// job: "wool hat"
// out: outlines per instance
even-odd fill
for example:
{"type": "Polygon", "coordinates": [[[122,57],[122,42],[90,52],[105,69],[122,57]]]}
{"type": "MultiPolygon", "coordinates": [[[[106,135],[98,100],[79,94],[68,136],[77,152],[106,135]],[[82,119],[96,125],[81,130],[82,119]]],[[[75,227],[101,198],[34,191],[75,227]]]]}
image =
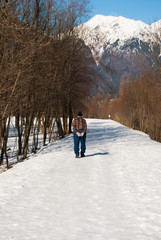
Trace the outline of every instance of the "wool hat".
{"type": "Polygon", "coordinates": [[[82,112],[81,111],[76,115],[79,116],[83,116],[82,112]]]}

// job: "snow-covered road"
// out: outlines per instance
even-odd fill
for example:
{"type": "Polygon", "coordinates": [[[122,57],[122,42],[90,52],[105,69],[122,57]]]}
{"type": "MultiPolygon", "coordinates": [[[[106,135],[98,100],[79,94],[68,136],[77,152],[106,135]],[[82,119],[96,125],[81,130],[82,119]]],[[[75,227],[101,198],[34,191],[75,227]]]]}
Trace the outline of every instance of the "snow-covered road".
{"type": "Polygon", "coordinates": [[[35,156],[17,165],[0,175],[0,240],[112,240],[161,240],[161,144],[151,140],[146,134],[132,130],[110,120],[100,120],[88,119],[87,147],[86,158],[75,159],[73,151],[73,135],[69,136],[45,147],[35,156]]]}

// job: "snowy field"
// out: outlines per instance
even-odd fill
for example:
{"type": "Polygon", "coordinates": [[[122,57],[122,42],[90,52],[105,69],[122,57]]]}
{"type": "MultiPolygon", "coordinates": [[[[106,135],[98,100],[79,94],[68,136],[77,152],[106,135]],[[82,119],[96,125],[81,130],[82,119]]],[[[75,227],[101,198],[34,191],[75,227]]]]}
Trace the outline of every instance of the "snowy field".
{"type": "Polygon", "coordinates": [[[161,240],[161,144],[151,140],[146,134],[125,127],[111,120],[100,120],[88,119],[87,147],[86,158],[75,159],[73,151],[73,136],[71,135],[63,139],[53,143],[41,149],[36,155],[21,163],[15,165],[12,169],[0,174],[0,240],[108,240],[161,240]]]}

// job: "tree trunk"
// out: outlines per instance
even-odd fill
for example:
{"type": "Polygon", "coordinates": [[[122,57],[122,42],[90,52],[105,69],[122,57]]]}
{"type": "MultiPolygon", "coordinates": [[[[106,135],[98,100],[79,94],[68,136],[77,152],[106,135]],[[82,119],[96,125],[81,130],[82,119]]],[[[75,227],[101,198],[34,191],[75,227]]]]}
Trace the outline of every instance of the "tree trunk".
{"type": "Polygon", "coordinates": [[[60,117],[57,117],[56,121],[57,123],[58,133],[59,137],[62,137],[63,139],[64,135],[64,134],[61,121],[60,117]]]}
{"type": "Polygon", "coordinates": [[[29,116],[31,117],[27,117],[26,122],[25,130],[24,139],[24,143],[23,154],[23,158],[24,160],[27,156],[28,147],[29,143],[29,140],[31,129],[33,122],[33,115],[29,116]]]}
{"type": "Polygon", "coordinates": [[[69,106],[69,135],[72,131],[72,123],[73,119],[72,108],[71,100],[70,99],[69,106]]]}

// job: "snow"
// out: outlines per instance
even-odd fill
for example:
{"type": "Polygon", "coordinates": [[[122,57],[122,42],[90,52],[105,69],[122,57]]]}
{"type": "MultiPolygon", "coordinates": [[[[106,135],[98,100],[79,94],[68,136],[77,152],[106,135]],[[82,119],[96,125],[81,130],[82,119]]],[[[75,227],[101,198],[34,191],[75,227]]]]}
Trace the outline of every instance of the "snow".
{"type": "Polygon", "coordinates": [[[106,33],[107,32],[112,33],[116,32],[115,33],[114,39],[118,40],[118,36],[119,34],[119,38],[124,39],[128,39],[126,38],[132,37],[147,28],[149,26],[141,21],[136,21],[132,19],[128,19],[121,16],[119,17],[112,16],[108,16],[96,15],[95,17],[91,19],[86,23],[84,25],[89,27],[90,28],[94,28],[99,27],[101,31],[102,32],[106,33]]]}
{"type": "Polygon", "coordinates": [[[104,42],[109,42],[111,45],[119,39],[120,43],[120,45],[124,45],[125,41],[131,38],[136,38],[144,40],[146,39],[148,41],[150,38],[150,26],[146,24],[141,21],[137,21],[120,16],[119,17],[111,16],[107,16],[97,15],[91,19],[87,22],[83,24],[84,35],[86,36],[89,35],[85,39],[87,46],[90,41],[91,43],[92,36],[100,35],[104,35],[104,42]]]}
{"type": "Polygon", "coordinates": [[[161,29],[161,20],[160,20],[158,21],[157,21],[152,24],[151,25],[152,30],[155,32],[155,31],[159,31],[160,33],[161,29]]]}
{"type": "MultiPolygon", "coordinates": [[[[21,160],[23,156],[19,156],[19,160],[17,160],[18,142],[18,132],[16,126],[15,128],[15,124],[16,120],[13,116],[10,120],[9,136],[7,144],[7,153],[9,161],[10,166],[16,165],[17,161],[21,161],[21,160]]],[[[29,143],[27,157],[30,157],[31,155],[35,155],[33,153],[33,131],[31,131],[29,139],[29,143]]],[[[38,144],[37,149],[41,149],[41,148],[43,144],[43,134],[42,126],[40,127],[40,131],[38,134],[38,144]]],[[[59,138],[57,133],[57,129],[56,124],[54,128],[53,126],[52,134],[52,138],[50,141],[54,141],[59,138]]],[[[4,161],[3,159],[4,165],[0,166],[0,173],[4,171],[6,168],[6,160],[4,155],[4,161]]],[[[24,143],[24,132],[25,128],[23,129],[22,138],[22,146],[24,143]]],[[[48,133],[46,136],[46,143],[49,142],[49,137],[50,137],[48,133]]],[[[56,119],[53,119],[53,125],[55,120],[56,119]]],[[[36,124],[36,120],[35,118],[35,122],[36,124]]]]}
{"type": "Polygon", "coordinates": [[[144,42],[151,43],[153,42],[153,34],[158,33],[158,31],[160,24],[160,20],[155,23],[151,25],[145,24],[145,23],[141,21],[137,21],[120,16],[119,17],[113,16],[109,16],[97,15],[79,27],[80,31],[80,36],[84,41],[86,45],[90,47],[92,53],[97,63],[97,59],[101,58],[102,54],[105,50],[106,49],[111,48],[111,44],[113,49],[114,48],[113,44],[115,45],[116,44],[118,49],[122,49],[122,48],[128,41],[133,39],[135,38],[140,40],[144,42]]]}
{"type": "Polygon", "coordinates": [[[128,128],[118,123],[111,120],[105,120],[87,119],[88,126],[87,143],[87,150],[85,158],[76,159],[73,152],[73,136],[71,135],[63,139],[48,145],[43,148],[34,156],[23,162],[16,165],[11,169],[1,174],[0,175],[0,240],[32,240],[36,239],[41,240],[159,240],[161,235],[161,164],[160,158],[161,154],[161,144],[151,140],[148,135],[128,128]]]}

